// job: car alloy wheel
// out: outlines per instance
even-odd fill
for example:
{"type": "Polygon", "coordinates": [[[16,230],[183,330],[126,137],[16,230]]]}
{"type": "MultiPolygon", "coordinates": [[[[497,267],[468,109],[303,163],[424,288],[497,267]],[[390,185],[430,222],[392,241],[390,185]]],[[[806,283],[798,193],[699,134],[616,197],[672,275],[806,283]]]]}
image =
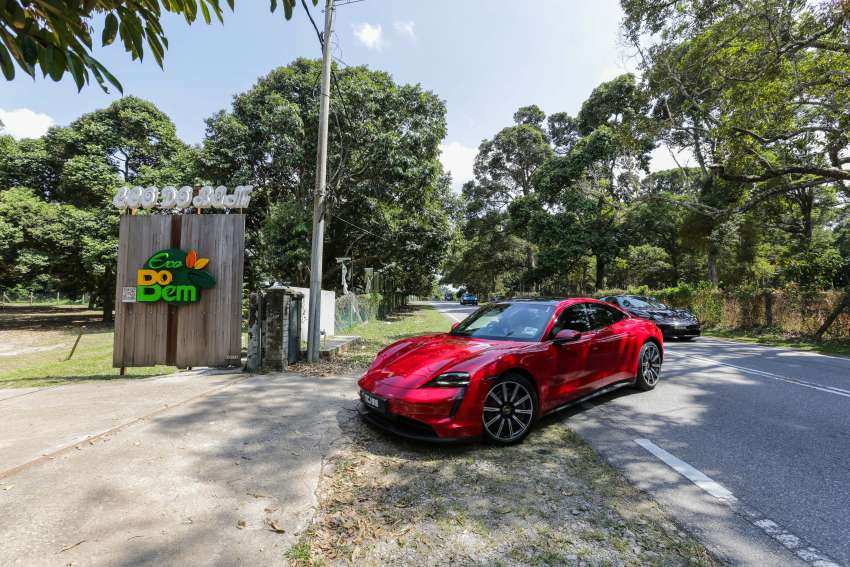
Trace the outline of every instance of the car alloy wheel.
{"type": "Polygon", "coordinates": [[[650,390],[655,387],[660,377],[661,367],[661,356],[659,348],[655,343],[650,341],[644,344],[640,351],[636,384],[640,388],[644,390],[650,390]]]}
{"type": "Polygon", "coordinates": [[[482,415],[485,435],[492,441],[502,444],[509,444],[521,440],[529,431],[535,416],[535,401],[533,388],[524,377],[509,375],[503,379],[491,386],[485,398],[482,415]]]}

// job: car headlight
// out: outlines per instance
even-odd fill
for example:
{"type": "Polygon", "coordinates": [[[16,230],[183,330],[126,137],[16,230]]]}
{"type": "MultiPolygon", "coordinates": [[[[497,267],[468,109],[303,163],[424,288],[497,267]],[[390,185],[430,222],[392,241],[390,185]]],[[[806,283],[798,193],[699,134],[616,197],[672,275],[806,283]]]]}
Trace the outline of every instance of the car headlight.
{"type": "Polygon", "coordinates": [[[469,373],[465,372],[449,372],[439,375],[424,385],[427,387],[463,387],[468,386],[470,379],[469,373]]]}

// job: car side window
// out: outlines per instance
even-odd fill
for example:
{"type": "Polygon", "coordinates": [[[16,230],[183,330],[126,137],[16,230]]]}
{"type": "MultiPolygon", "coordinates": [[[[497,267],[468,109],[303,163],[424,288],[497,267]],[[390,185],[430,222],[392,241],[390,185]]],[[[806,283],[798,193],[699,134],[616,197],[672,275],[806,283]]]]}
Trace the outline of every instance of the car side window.
{"type": "Polygon", "coordinates": [[[595,303],[586,305],[590,321],[591,329],[594,330],[601,329],[611,325],[625,318],[625,315],[619,311],[601,303],[595,303]]]}
{"type": "Polygon", "coordinates": [[[570,329],[580,332],[584,332],[590,330],[590,323],[585,308],[585,304],[576,304],[567,308],[561,313],[553,327],[551,333],[552,338],[559,332],[566,329],[570,329]]]}

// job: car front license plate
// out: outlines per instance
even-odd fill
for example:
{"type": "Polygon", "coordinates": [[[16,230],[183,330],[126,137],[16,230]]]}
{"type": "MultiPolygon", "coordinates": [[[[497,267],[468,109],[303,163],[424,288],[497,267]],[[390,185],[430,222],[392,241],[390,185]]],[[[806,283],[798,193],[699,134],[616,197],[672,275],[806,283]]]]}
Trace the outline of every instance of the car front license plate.
{"type": "Polygon", "coordinates": [[[377,411],[381,413],[387,413],[387,402],[383,399],[361,390],[361,399],[366,406],[370,409],[377,411]]]}

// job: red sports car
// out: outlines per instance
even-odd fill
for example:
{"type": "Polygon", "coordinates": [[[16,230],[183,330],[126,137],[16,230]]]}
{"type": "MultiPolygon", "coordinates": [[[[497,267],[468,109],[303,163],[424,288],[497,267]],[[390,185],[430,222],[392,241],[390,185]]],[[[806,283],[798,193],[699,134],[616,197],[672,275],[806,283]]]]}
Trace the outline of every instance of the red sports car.
{"type": "Polygon", "coordinates": [[[483,306],[447,333],[403,339],[383,349],[359,382],[364,417],[371,422],[406,437],[439,441],[454,441],[482,435],[496,444],[516,443],[525,437],[538,417],[620,387],[632,385],[644,390],[653,389],[659,379],[663,354],[663,336],[653,321],[633,317],[617,307],[592,299],[568,299],[564,300],[521,300],[503,301],[483,306]]]}

